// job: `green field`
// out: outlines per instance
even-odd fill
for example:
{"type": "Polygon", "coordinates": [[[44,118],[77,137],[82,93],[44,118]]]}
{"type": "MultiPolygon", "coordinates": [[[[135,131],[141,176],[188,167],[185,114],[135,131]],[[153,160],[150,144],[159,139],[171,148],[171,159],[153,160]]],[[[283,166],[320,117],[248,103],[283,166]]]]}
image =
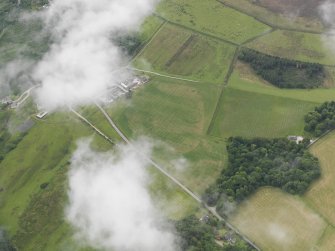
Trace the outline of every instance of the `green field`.
{"type": "Polygon", "coordinates": [[[121,105],[112,107],[109,111],[111,116],[126,135],[129,137],[135,138],[140,135],[146,135],[153,139],[168,145],[173,151],[177,152],[176,156],[182,156],[188,160],[190,165],[181,172],[173,168],[171,164],[171,158],[164,151],[164,147],[158,151],[157,156],[166,166],[168,169],[195,191],[199,193],[203,192],[205,188],[215,180],[215,175],[219,173],[224,159],[224,144],[221,140],[216,141],[205,134],[215,107],[215,101],[218,96],[218,89],[220,88],[215,85],[185,82],[163,78],[153,77],[150,83],[145,86],[134,93],[131,105],[121,105]]]}
{"type": "Polygon", "coordinates": [[[44,238],[51,235],[55,237],[64,230],[63,225],[62,213],[65,199],[64,194],[65,175],[67,168],[67,162],[75,145],[75,140],[80,137],[91,135],[90,130],[77,121],[72,119],[65,115],[58,114],[51,116],[47,122],[41,121],[34,126],[20,143],[17,148],[9,153],[0,165],[0,185],[5,191],[0,194],[1,198],[0,211],[0,225],[4,226],[14,237],[14,242],[16,246],[22,249],[24,247],[28,250],[35,250],[41,247],[41,250],[47,246],[52,250],[56,243],[51,243],[56,240],[44,238]],[[48,187],[44,190],[39,187],[44,183],[49,183],[48,187]]]}
{"type": "Polygon", "coordinates": [[[298,32],[278,30],[264,36],[259,39],[255,40],[247,45],[248,47],[264,53],[276,56],[300,61],[318,63],[328,65],[335,65],[335,55],[325,44],[323,39],[327,39],[321,35],[317,34],[313,34],[298,32]]]}
{"type": "Polygon", "coordinates": [[[317,103],[322,103],[326,101],[330,101],[334,99],[335,95],[335,88],[328,89],[326,88],[321,88],[309,90],[287,89],[280,89],[269,84],[263,83],[265,82],[255,80],[255,76],[244,75],[243,73],[239,72],[239,70],[235,69],[234,73],[233,73],[229,82],[228,86],[235,89],[246,91],[254,93],[265,94],[273,96],[288,98],[304,101],[312,102],[317,103]]]}
{"type": "Polygon", "coordinates": [[[248,16],[229,8],[224,7],[222,4],[214,0],[203,1],[191,0],[163,0],[158,7],[158,12],[161,16],[170,21],[175,22],[187,27],[198,31],[204,33],[228,40],[235,43],[241,43],[270,29],[269,27],[248,16]]]}
{"type": "Polygon", "coordinates": [[[165,24],[164,26],[145,49],[137,57],[134,64],[138,69],[148,70],[180,76],[195,80],[214,82],[222,83],[228,70],[234,55],[235,50],[234,46],[227,44],[218,40],[208,38],[204,36],[195,34],[189,31],[173,25],[165,24]]]}
{"type": "Polygon", "coordinates": [[[223,97],[219,105],[219,109],[210,135],[221,137],[239,136],[251,138],[254,137],[266,137],[270,138],[277,137],[285,137],[289,135],[302,135],[304,126],[304,115],[315,107],[315,103],[299,101],[293,99],[261,94],[238,90],[231,88],[225,88],[223,97]]]}

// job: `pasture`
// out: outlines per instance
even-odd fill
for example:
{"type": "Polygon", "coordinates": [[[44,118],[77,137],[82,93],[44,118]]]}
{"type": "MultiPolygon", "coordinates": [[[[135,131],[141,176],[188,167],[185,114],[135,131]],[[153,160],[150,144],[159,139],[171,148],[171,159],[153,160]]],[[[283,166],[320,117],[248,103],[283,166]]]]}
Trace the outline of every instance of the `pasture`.
{"type": "Polygon", "coordinates": [[[239,44],[251,38],[269,30],[269,27],[257,21],[253,18],[232,9],[225,7],[220,3],[214,0],[203,1],[191,0],[163,0],[158,7],[158,13],[164,18],[168,20],[182,25],[191,29],[227,40],[231,42],[239,44]]]}
{"type": "Polygon", "coordinates": [[[246,46],[253,49],[268,54],[275,56],[306,62],[318,63],[328,65],[335,65],[335,53],[332,53],[330,47],[325,43],[326,37],[322,35],[318,34],[314,34],[299,32],[276,30],[276,31],[266,35],[258,39],[253,41],[246,46]]]}
{"type": "Polygon", "coordinates": [[[334,99],[335,95],[335,88],[320,88],[308,90],[294,89],[280,89],[261,80],[251,72],[247,72],[237,68],[235,68],[234,72],[231,77],[229,82],[228,87],[235,89],[246,91],[254,93],[265,94],[273,96],[288,98],[297,100],[310,102],[317,103],[322,103],[326,101],[330,101],[334,99]]]}
{"type": "Polygon", "coordinates": [[[157,141],[162,143],[155,156],[167,169],[173,173],[189,187],[196,192],[201,194],[207,186],[215,180],[216,176],[220,172],[224,158],[224,142],[219,139],[217,141],[205,135],[215,108],[215,102],[219,94],[219,86],[211,84],[194,83],[174,80],[158,77],[153,77],[150,82],[135,92],[130,105],[119,105],[113,106],[109,109],[109,113],[116,123],[127,136],[131,138],[135,138],[141,135],[145,135],[157,141]],[[176,169],[171,164],[177,157],[184,157],[188,162],[187,168],[182,168],[182,171],[176,169]],[[165,148],[172,148],[177,154],[167,154],[165,148]],[[170,156],[174,155],[173,160],[170,156]]]}
{"type": "Polygon", "coordinates": [[[262,250],[277,251],[289,251],[312,250],[316,245],[318,240],[327,226],[323,219],[309,208],[297,197],[284,193],[277,189],[271,188],[262,188],[254,195],[249,199],[241,204],[235,213],[231,217],[232,224],[254,241],[262,250]]]}
{"type": "Polygon", "coordinates": [[[335,228],[332,226],[328,226],[324,232],[318,243],[316,248],[315,249],[315,250],[320,251],[326,251],[333,250],[333,249],[335,245],[335,228]]]}
{"type": "Polygon", "coordinates": [[[332,133],[312,146],[311,151],[315,156],[319,158],[322,170],[322,175],[320,179],[316,182],[313,185],[304,198],[309,205],[325,217],[331,224],[335,224],[335,214],[334,210],[335,206],[335,158],[334,154],[335,148],[335,133],[332,133]]]}
{"type": "Polygon", "coordinates": [[[286,137],[289,135],[302,135],[304,132],[304,123],[303,118],[306,113],[315,107],[315,103],[301,101],[288,98],[262,94],[239,90],[232,88],[226,88],[220,101],[217,115],[214,119],[214,125],[210,133],[214,136],[226,138],[232,136],[240,136],[249,138],[256,137],[266,137],[270,138],[277,137],[286,137]]]}
{"type": "Polygon", "coordinates": [[[187,30],[166,23],[164,26],[145,49],[137,56],[134,64],[137,68],[145,70],[152,70],[157,72],[166,73],[196,80],[222,83],[229,68],[231,62],[234,56],[235,47],[215,39],[211,39],[201,35],[193,33],[187,30]]]}

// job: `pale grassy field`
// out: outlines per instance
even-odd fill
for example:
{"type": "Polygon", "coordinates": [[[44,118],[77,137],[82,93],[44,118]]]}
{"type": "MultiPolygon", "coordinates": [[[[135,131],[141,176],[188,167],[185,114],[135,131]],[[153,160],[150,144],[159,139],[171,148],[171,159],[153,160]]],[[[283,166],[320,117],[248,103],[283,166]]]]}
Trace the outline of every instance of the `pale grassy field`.
{"type": "Polygon", "coordinates": [[[312,153],[320,159],[322,171],[322,175],[321,179],[316,182],[308,192],[305,197],[305,199],[308,203],[325,217],[331,224],[335,224],[335,160],[335,132],[321,140],[314,145],[311,149],[312,153]]]}
{"type": "Polygon", "coordinates": [[[327,251],[334,250],[335,244],[335,228],[331,226],[328,226],[319,242],[317,247],[316,250],[321,251],[327,251]]]}
{"type": "Polygon", "coordinates": [[[280,190],[272,188],[262,188],[247,201],[241,204],[231,219],[232,223],[258,245],[261,249],[269,251],[293,251],[312,250],[326,227],[326,224],[322,218],[315,213],[296,197],[282,192],[280,190]]]}

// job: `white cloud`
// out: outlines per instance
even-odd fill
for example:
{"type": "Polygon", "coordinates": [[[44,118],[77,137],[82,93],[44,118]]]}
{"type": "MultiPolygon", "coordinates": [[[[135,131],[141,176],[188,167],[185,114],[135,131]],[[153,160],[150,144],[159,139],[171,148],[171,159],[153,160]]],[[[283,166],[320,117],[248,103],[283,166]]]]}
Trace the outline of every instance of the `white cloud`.
{"type": "Polygon", "coordinates": [[[327,34],[323,36],[323,39],[325,46],[331,49],[335,56],[335,2],[331,1],[326,2],[320,6],[319,11],[320,9],[320,15],[325,24],[329,27],[328,33],[327,34]]]}
{"type": "Polygon", "coordinates": [[[146,154],[150,154],[151,148],[147,143],[141,141],[136,143],[135,147],[127,145],[119,146],[114,152],[102,153],[93,152],[89,147],[89,142],[85,141],[80,143],[73,157],[69,177],[69,205],[66,212],[68,221],[77,229],[79,238],[88,242],[91,246],[107,250],[124,251],[170,251],[177,250],[174,236],[171,232],[171,227],[164,220],[155,207],[147,189],[149,178],[146,169],[148,159],[137,153],[136,146],[146,150],[146,154]]]}
{"type": "Polygon", "coordinates": [[[103,95],[108,87],[114,85],[120,76],[115,72],[124,64],[125,59],[118,48],[111,41],[111,36],[118,32],[128,32],[137,30],[144,18],[152,12],[157,0],[53,0],[50,5],[40,16],[44,21],[46,26],[50,31],[55,42],[51,47],[51,49],[37,65],[32,77],[38,82],[42,82],[42,87],[37,90],[37,98],[38,102],[50,110],[69,105],[75,106],[89,103],[94,99],[103,95]]]}

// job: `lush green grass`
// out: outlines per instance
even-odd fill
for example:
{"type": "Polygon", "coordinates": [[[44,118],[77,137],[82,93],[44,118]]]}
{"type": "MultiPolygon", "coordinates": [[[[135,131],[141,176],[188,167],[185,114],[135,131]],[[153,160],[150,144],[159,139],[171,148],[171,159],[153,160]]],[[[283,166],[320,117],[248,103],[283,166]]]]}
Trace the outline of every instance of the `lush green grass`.
{"type": "Polygon", "coordinates": [[[223,97],[219,106],[219,110],[216,118],[215,119],[213,130],[211,132],[212,135],[223,137],[236,136],[241,136],[249,138],[256,137],[267,137],[271,138],[276,137],[285,137],[289,135],[302,135],[304,131],[304,122],[303,118],[306,113],[315,107],[315,103],[301,101],[292,99],[261,94],[238,90],[231,88],[224,89],[223,97]]]}
{"type": "Polygon", "coordinates": [[[294,18],[287,16],[281,15],[277,13],[272,12],[269,10],[260,6],[255,2],[248,0],[219,0],[230,5],[244,13],[255,17],[270,25],[290,28],[297,29],[301,29],[313,31],[320,31],[324,29],[322,24],[319,20],[311,19],[300,17],[295,16],[294,18]]]}
{"type": "Polygon", "coordinates": [[[241,43],[254,36],[256,36],[268,30],[269,27],[248,16],[229,8],[224,7],[222,4],[214,0],[201,1],[195,0],[164,0],[158,7],[158,12],[165,18],[173,22],[179,23],[190,28],[237,43],[241,43]]]}
{"type": "MultiPolygon", "coordinates": [[[[224,159],[224,142],[208,137],[206,132],[214,110],[219,88],[215,85],[206,85],[199,83],[194,83],[172,80],[165,78],[153,77],[150,83],[139,89],[134,93],[131,105],[117,105],[109,110],[110,115],[125,134],[129,137],[135,138],[140,135],[146,135],[155,140],[163,142],[174,149],[177,154],[172,154],[163,150],[158,151],[156,156],[161,163],[193,190],[199,193],[203,192],[207,185],[212,183],[222,167],[224,159]],[[174,159],[181,156],[185,157],[189,161],[188,167],[179,169],[173,168],[174,159]]],[[[166,148],[163,144],[162,149],[166,148]]]]}
{"type": "Polygon", "coordinates": [[[281,30],[277,30],[250,43],[247,46],[263,53],[266,53],[271,55],[300,61],[317,63],[329,65],[335,65],[335,57],[331,50],[325,44],[323,40],[324,39],[322,35],[298,32],[286,31],[281,30]]]}
{"type": "Polygon", "coordinates": [[[300,90],[294,89],[290,90],[284,89],[280,89],[268,84],[262,82],[257,80],[251,76],[243,75],[237,70],[235,70],[230,79],[228,86],[238,90],[242,90],[254,93],[265,94],[273,96],[288,98],[304,101],[319,103],[324,103],[322,102],[334,100],[335,94],[335,88],[328,89],[324,88],[320,88],[311,90],[300,90]]]}
{"type": "MultiPolygon", "coordinates": [[[[49,117],[47,121],[40,121],[34,126],[20,143],[15,150],[9,153],[0,165],[0,186],[4,189],[0,194],[1,198],[0,211],[0,225],[4,226],[14,238],[13,240],[16,246],[25,250],[36,250],[37,247],[48,247],[48,250],[57,250],[55,245],[60,243],[49,243],[53,239],[48,237],[53,235],[57,236],[63,229],[63,208],[65,201],[65,186],[67,166],[67,162],[75,146],[75,142],[78,138],[89,135],[93,132],[81,123],[63,114],[56,114],[49,117]],[[49,185],[44,191],[39,187],[44,183],[49,183],[49,185]]],[[[69,231],[65,234],[69,237],[69,231]]]]}
{"type": "Polygon", "coordinates": [[[227,72],[234,55],[235,50],[234,46],[225,43],[217,40],[211,39],[201,35],[197,35],[189,31],[173,25],[165,24],[163,27],[151,42],[150,45],[145,48],[136,59],[135,66],[141,69],[148,70],[153,70],[159,72],[185,77],[196,80],[215,82],[219,82],[222,83],[227,72]]]}
{"type": "Polygon", "coordinates": [[[158,30],[163,23],[163,20],[159,18],[156,16],[151,16],[147,18],[146,18],[144,22],[141,27],[140,33],[140,37],[141,41],[147,42],[148,41],[152,38],[153,34],[158,30]]]}
{"type": "Polygon", "coordinates": [[[80,110],[79,109],[80,114],[84,116],[87,120],[95,126],[102,132],[111,139],[115,139],[115,144],[117,141],[121,141],[121,137],[117,134],[115,130],[114,131],[108,121],[103,114],[99,109],[99,108],[94,105],[90,106],[84,107],[80,110]]]}
{"type": "Polygon", "coordinates": [[[152,179],[152,183],[150,185],[151,196],[152,195],[155,202],[156,207],[164,213],[169,219],[178,220],[184,217],[197,212],[200,208],[200,206],[197,202],[174,183],[160,172],[156,169],[153,166],[150,170],[152,179]]]}

